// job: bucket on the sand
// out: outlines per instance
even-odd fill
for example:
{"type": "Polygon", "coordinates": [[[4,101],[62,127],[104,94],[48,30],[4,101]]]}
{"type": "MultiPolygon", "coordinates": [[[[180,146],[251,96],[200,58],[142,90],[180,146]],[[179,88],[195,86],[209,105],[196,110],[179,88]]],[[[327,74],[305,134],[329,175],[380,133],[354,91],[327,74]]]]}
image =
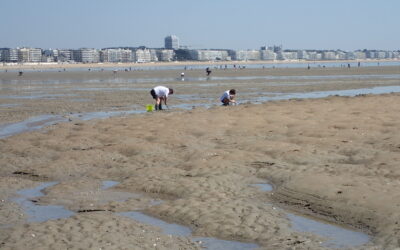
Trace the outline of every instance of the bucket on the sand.
{"type": "Polygon", "coordinates": [[[154,110],[154,106],[151,104],[147,104],[146,107],[146,111],[148,112],[152,112],[154,110]]]}

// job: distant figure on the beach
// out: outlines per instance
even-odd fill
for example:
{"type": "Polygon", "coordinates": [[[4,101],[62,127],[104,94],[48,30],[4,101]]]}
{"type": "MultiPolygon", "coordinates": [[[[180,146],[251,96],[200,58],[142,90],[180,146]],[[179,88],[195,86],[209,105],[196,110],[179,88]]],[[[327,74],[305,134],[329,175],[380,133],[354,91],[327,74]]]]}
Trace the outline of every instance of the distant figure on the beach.
{"type": "Polygon", "coordinates": [[[18,75],[21,76],[23,75],[23,72],[21,71],[20,70],[18,75]]]}
{"type": "Polygon", "coordinates": [[[164,103],[168,108],[167,103],[168,95],[173,94],[174,92],[172,88],[168,88],[163,86],[156,86],[158,87],[154,87],[150,92],[151,96],[156,100],[155,109],[156,110],[162,110],[162,101],[164,101],[164,103]]]}
{"type": "Polygon", "coordinates": [[[349,63],[348,66],[349,69],[351,67],[349,63]]]}
{"type": "Polygon", "coordinates": [[[358,67],[362,66],[361,65],[360,61],[359,63],[358,61],[358,67]]]}
{"type": "Polygon", "coordinates": [[[210,68],[208,67],[207,66],[206,71],[208,77],[211,73],[212,72],[210,68]]]}
{"type": "Polygon", "coordinates": [[[235,89],[231,89],[224,92],[222,96],[221,95],[220,100],[224,106],[227,106],[231,104],[236,104],[235,98],[234,100],[236,94],[236,90],[235,89]]]}
{"type": "Polygon", "coordinates": [[[184,81],[184,79],[185,73],[183,71],[181,74],[181,80],[184,81]]]}
{"type": "Polygon", "coordinates": [[[307,69],[310,70],[310,65],[308,65],[307,69]]]}

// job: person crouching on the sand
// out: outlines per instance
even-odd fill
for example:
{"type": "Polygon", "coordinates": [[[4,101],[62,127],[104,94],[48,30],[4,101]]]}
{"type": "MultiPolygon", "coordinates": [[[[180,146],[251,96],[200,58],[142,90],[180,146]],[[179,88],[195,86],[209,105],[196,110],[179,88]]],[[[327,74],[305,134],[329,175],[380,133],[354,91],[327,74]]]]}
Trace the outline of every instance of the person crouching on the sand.
{"type": "Polygon", "coordinates": [[[224,106],[227,106],[231,104],[236,104],[235,98],[234,100],[236,94],[236,90],[235,89],[231,89],[224,92],[222,96],[220,97],[220,101],[222,102],[224,106]]]}
{"type": "Polygon", "coordinates": [[[164,101],[164,104],[167,105],[167,99],[169,94],[173,94],[174,93],[173,89],[162,86],[156,86],[158,87],[154,87],[150,92],[150,93],[155,101],[156,99],[155,110],[162,110],[162,101],[164,101]]]}

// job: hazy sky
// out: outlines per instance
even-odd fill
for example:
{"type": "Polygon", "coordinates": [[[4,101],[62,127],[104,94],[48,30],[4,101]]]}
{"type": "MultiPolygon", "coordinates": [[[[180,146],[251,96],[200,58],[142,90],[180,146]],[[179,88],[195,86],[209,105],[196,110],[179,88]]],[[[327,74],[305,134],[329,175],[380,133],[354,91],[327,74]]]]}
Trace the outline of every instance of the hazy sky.
{"type": "Polygon", "coordinates": [[[170,34],[178,35],[181,44],[194,48],[256,49],[264,45],[282,44],[285,49],[341,49],[346,50],[365,49],[381,49],[396,50],[400,49],[400,0],[223,0],[49,0],[0,0],[0,47],[19,47],[24,46],[46,48],[73,48],[88,47],[97,48],[123,46],[131,46],[164,47],[164,37],[170,34]]]}

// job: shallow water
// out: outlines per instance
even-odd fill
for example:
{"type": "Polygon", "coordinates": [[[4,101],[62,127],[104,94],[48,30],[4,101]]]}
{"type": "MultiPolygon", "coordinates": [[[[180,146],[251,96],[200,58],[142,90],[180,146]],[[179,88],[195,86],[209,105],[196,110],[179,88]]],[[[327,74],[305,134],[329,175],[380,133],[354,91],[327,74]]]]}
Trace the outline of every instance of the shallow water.
{"type": "MultiPolygon", "coordinates": [[[[292,226],[295,231],[311,233],[328,239],[320,244],[325,247],[334,248],[344,248],[355,247],[363,245],[369,242],[370,238],[367,234],[344,228],[343,227],[327,223],[315,220],[311,218],[297,215],[290,213],[284,211],[292,226]]],[[[269,192],[273,190],[273,186],[267,183],[259,183],[257,184],[250,185],[258,187],[263,191],[269,192]]]]}
{"type": "Polygon", "coordinates": [[[120,182],[109,180],[104,181],[102,182],[102,186],[101,189],[104,190],[108,189],[119,184],[120,184],[120,182]]]}
{"type": "Polygon", "coordinates": [[[41,191],[56,184],[59,182],[46,182],[48,183],[43,183],[38,186],[34,188],[28,189],[24,189],[17,192],[20,197],[12,199],[16,203],[22,207],[24,211],[28,218],[28,222],[43,222],[49,220],[64,218],[67,218],[75,214],[73,211],[68,210],[61,206],[49,205],[38,205],[33,202],[32,199],[43,196],[45,195],[41,191]]]}
{"type": "MultiPolygon", "coordinates": [[[[358,62],[328,62],[308,61],[293,63],[287,63],[283,61],[276,62],[276,63],[268,61],[264,63],[259,63],[255,64],[244,61],[236,64],[237,67],[256,68],[307,68],[308,64],[312,68],[320,68],[324,66],[329,67],[339,67],[346,66],[346,68],[348,63],[353,68],[357,67],[358,62]]],[[[223,67],[224,69],[225,65],[221,65],[221,66],[213,64],[197,65],[192,65],[191,66],[189,62],[188,65],[168,65],[146,66],[127,66],[122,65],[115,67],[111,67],[103,68],[99,65],[95,68],[89,68],[93,71],[106,71],[113,72],[114,70],[121,71],[129,70],[130,71],[155,70],[184,70],[186,66],[189,71],[192,69],[206,69],[208,66],[212,69],[219,68],[223,67]]],[[[367,61],[365,62],[361,62],[362,67],[381,66],[400,66],[400,61],[373,61],[369,62],[367,61]]],[[[55,68],[47,68],[49,69],[41,68],[35,69],[33,65],[32,69],[24,69],[23,72],[60,72],[64,70],[61,68],[53,69],[55,68]]],[[[84,68],[83,67],[79,68],[69,68],[65,71],[72,72],[77,72],[88,71],[89,67],[84,68]]],[[[12,73],[19,72],[21,69],[8,69],[8,72],[12,73]]],[[[231,65],[227,65],[227,68],[231,69],[235,66],[231,65]]]]}
{"type": "Polygon", "coordinates": [[[67,119],[61,116],[57,115],[42,115],[40,116],[36,116],[20,122],[8,124],[0,125],[0,138],[3,138],[17,134],[30,131],[38,130],[44,127],[60,122],[65,122],[68,120],[67,119]]]}
{"type": "MultiPolygon", "coordinates": [[[[253,97],[248,97],[248,99],[240,99],[237,103],[262,103],[275,100],[302,99],[313,98],[322,98],[330,96],[347,96],[351,97],[359,95],[370,94],[380,94],[400,92],[400,86],[382,86],[378,87],[344,90],[322,91],[299,93],[288,93],[266,92],[250,93],[253,97]]],[[[23,121],[15,123],[0,125],[0,138],[4,138],[16,134],[40,129],[46,126],[61,122],[66,122],[68,119],[59,115],[40,115],[42,116],[33,117],[23,121]]],[[[120,116],[146,113],[144,109],[142,110],[110,111],[91,112],[70,114],[69,117],[81,120],[103,119],[116,116],[120,116]]],[[[200,100],[206,100],[208,103],[183,103],[171,106],[170,109],[182,109],[189,110],[199,107],[208,108],[220,104],[211,98],[201,97],[200,100]]],[[[192,95],[182,95],[177,98],[190,102],[192,95]]]]}
{"type": "Polygon", "coordinates": [[[268,192],[273,190],[273,186],[267,183],[259,183],[255,184],[252,184],[249,186],[253,186],[258,188],[262,191],[268,192]]]}
{"type": "Polygon", "coordinates": [[[55,94],[37,93],[31,93],[28,95],[14,95],[0,96],[0,99],[45,99],[49,100],[53,99],[59,99],[60,97],[77,96],[76,94],[55,94]]]}
{"type": "MultiPolygon", "coordinates": [[[[177,236],[183,236],[188,237],[192,234],[192,230],[190,228],[180,225],[172,223],[168,223],[164,221],[144,214],[140,212],[133,211],[129,212],[122,212],[117,214],[128,217],[140,222],[151,225],[156,226],[162,229],[164,234],[167,234],[177,236]]],[[[244,249],[257,249],[258,245],[250,243],[246,243],[234,241],[219,240],[219,239],[208,237],[191,237],[191,239],[198,242],[202,242],[202,246],[207,249],[215,250],[219,249],[224,250],[238,249],[236,250],[244,249]]]]}
{"type": "Polygon", "coordinates": [[[286,214],[292,224],[292,228],[297,231],[310,233],[324,237],[329,239],[320,244],[323,246],[333,248],[346,248],[360,246],[365,244],[370,241],[370,237],[366,234],[347,229],[326,223],[319,222],[315,220],[300,216],[289,213],[286,214]]]}
{"type": "Polygon", "coordinates": [[[9,108],[18,106],[21,104],[0,104],[0,107],[3,108],[9,108]]]}
{"type": "MultiPolygon", "coordinates": [[[[20,86],[28,85],[32,88],[32,85],[51,85],[53,89],[55,85],[66,84],[73,85],[77,84],[81,85],[88,84],[128,84],[151,83],[155,82],[160,83],[183,81],[179,78],[169,77],[161,77],[145,78],[147,77],[123,78],[114,77],[102,78],[105,76],[99,76],[93,75],[93,78],[89,79],[62,79],[40,80],[32,80],[16,79],[10,80],[0,79],[0,87],[5,88],[5,87],[13,89],[12,86],[6,86],[11,84],[16,89],[20,89],[20,86]]],[[[185,77],[184,82],[197,82],[220,81],[226,81],[229,85],[233,81],[242,80],[240,81],[261,80],[331,80],[357,80],[380,79],[400,79],[400,74],[388,74],[384,75],[374,74],[369,75],[306,75],[284,76],[286,75],[278,76],[267,75],[245,76],[214,76],[208,77],[204,76],[198,77],[185,77]]],[[[73,90],[98,90],[105,89],[110,90],[114,89],[114,86],[107,88],[91,88],[77,87],[73,90]]],[[[199,83],[199,86],[209,86],[209,83],[199,83]]],[[[122,89],[131,90],[127,86],[122,89]]]]}
{"type": "Polygon", "coordinates": [[[381,87],[364,88],[344,90],[320,91],[300,93],[285,93],[267,92],[257,93],[258,96],[253,98],[247,99],[241,99],[240,102],[243,103],[249,102],[252,103],[261,103],[274,100],[302,99],[312,99],[323,98],[331,96],[342,96],[353,97],[359,95],[376,94],[380,94],[393,93],[400,92],[400,86],[379,86],[381,87]]]}

